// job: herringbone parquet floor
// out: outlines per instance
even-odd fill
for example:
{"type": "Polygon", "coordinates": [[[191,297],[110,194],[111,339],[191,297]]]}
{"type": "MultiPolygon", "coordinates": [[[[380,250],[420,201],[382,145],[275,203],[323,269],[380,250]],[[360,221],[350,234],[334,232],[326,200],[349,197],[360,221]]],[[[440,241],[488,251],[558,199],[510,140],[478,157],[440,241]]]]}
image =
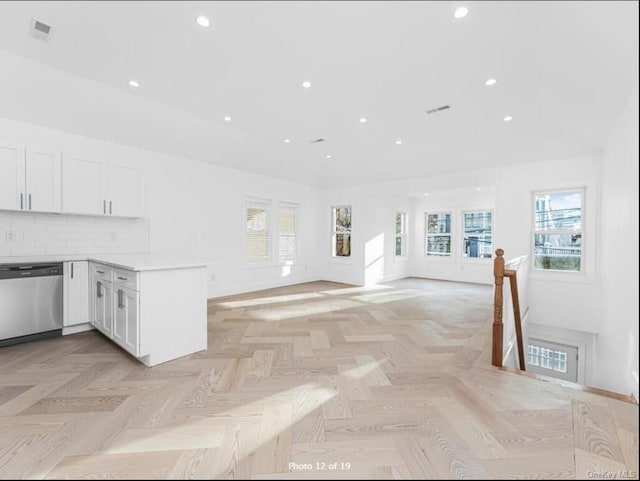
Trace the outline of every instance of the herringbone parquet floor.
{"type": "Polygon", "coordinates": [[[488,348],[492,294],[491,287],[435,281],[409,279],[369,289],[319,282],[209,301],[209,351],[148,369],[95,332],[0,349],[0,478],[141,478],[340,479],[435,478],[602,478],[603,472],[638,478],[638,409],[636,405],[491,368],[488,348]]]}

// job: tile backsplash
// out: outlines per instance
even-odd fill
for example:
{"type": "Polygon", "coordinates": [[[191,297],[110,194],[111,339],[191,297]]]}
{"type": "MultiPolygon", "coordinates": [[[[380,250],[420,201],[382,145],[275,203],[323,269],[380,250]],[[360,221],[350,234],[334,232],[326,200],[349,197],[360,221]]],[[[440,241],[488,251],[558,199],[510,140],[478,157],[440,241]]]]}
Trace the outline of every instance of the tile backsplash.
{"type": "Polygon", "coordinates": [[[29,213],[0,211],[0,256],[51,255],[136,253],[149,252],[149,219],[131,219],[123,218],[29,213]]]}

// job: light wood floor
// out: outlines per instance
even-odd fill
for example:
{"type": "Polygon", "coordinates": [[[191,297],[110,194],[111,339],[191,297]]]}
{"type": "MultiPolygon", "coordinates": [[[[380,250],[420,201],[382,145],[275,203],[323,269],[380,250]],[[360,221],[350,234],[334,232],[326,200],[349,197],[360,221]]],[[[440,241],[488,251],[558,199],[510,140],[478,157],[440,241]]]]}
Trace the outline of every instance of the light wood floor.
{"type": "Polygon", "coordinates": [[[95,332],[0,349],[0,478],[141,478],[340,479],[515,478],[602,478],[606,472],[633,478],[638,476],[638,409],[636,405],[491,368],[488,348],[492,294],[491,287],[409,279],[370,289],[320,282],[213,300],[209,304],[209,351],[148,369],[95,332]]]}

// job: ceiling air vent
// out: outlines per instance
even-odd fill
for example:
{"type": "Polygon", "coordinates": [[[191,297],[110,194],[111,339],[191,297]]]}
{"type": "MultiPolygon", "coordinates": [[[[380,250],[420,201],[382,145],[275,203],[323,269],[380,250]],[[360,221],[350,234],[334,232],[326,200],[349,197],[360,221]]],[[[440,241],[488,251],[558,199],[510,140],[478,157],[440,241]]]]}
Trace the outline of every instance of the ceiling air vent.
{"type": "Polygon", "coordinates": [[[32,19],[30,32],[31,36],[41,40],[46,41],[49,39],[52,32],[52,27],[49,25],[34,19],[32,19]]]}
{"type": "Polygon", "coordinates": [[[449,105],[445,105],[440,107],[432,109],[426,111],[427,114],[432,114],[449,109],[450,107],[449,105]]]}

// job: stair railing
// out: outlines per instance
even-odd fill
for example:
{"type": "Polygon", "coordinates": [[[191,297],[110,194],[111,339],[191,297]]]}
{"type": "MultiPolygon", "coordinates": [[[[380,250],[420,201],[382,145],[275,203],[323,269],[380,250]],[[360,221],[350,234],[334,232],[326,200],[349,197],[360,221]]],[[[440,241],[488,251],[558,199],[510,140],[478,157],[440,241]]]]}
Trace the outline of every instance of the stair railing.
{"type": "Polygon", "coordinates": [[[503,313],[504,309],[503,286],[505,276],[509,279],[515,326],[516,338],[520,370],[526,371],[524,352],[522,326],[517,279],[517,271],[512,269],[505,269],[504,250],[499,248],[495,251],[496,255],[494,262],[494,276],[495,280],[494,301],[493,336],[492,351],[492,365],[499,367],[503,367],[503,350],[504,334],[503,313]]]}

